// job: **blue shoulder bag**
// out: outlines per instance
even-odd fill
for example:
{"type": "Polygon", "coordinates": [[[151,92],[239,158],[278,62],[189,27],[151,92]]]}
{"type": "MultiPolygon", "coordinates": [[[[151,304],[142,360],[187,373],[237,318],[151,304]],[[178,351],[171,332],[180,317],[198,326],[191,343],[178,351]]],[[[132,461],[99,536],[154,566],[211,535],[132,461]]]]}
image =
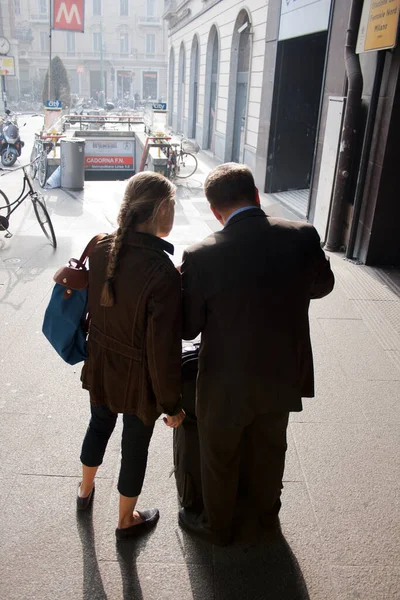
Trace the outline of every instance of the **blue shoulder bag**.
{"type": "Polygon", "coordinates": [[[71,365],[84,361],[87,357],[86,343],[87,339],[88,311],[88,292],[89,272],[86,266],[87,260],[97,243],[107,235],[99,234],[90,241],[79,260],[71,258],[67,265],[60,268],[54,276],[55,285],[45,313],[42,331],[50,343],[64,361],[71,365]]]}

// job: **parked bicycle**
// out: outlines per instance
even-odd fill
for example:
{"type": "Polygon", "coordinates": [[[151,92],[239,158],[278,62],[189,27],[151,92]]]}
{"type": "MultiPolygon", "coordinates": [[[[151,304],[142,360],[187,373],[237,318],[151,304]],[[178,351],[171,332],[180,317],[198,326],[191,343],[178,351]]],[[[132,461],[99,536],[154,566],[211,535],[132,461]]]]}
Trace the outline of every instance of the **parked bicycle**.
{"type": "MultiPolygon", "coordinates": [[[[9,231],[9,223],[10,217],[21,204],[30,196],[35,215],[44,234],[55,249],[57,246],[57,242],[50,216],[47,210],[44,198],[39,192],[34,189],[32,180],[28,168],[32,169],[33,165],[30,163],[12,170],[9,169],[0,171],[0,178],[10,173],[21,169],[24,173],[22,190],[18,198],[11,203],[5,193],[0,188],[0,231],[6,231],[5,238],[10,238],[14,235],[9,231]]],[[[34,160],[38,161],[41,157],[39,156],[34,160]]]]}
{"type": "Polygon", "coordinates": [[[37,177],[40,186],[43,188],[45,185],[49,176],[48,157],[49,153],[56,148],[57,144],[60,139],[66,137],[63,135],[50,135],[46,137],[42,137],[38,134],[36,134],[35,139],[30,158],[30,174],[33,180],[37,177]]]}
{"type": "Polygon", "coordinates": [[[196,172],[198,164],[197,158],[192,152],[188,151],[188,145],[191,149],[192,142],[186,138],[183,137],[179,143],[169,143],[167,155],[168,156],[167,171],[167,175],[169,179],[180,178],[189,178],[196,172]]]}

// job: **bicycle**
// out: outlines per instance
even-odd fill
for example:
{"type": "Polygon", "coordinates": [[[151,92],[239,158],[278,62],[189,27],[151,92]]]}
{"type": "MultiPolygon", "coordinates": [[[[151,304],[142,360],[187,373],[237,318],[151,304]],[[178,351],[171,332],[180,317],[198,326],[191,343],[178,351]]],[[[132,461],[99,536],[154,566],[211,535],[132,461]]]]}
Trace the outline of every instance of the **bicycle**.
{"type": "MultiPolygon", "coordinates": [[[[0,231],[6,231],[5,238],[10,238],[14,235],[9,231],[9,219],[12,214],[29,196],[31,200],[37,220],[44,234],[55,249],[57,246],[57,242],[50,216],[47,210],[43,196],[34,189],[31,177],[28,171],[28,167],[32,168],[32,163],[14,169],[3,169],[4,173],[0,173],[0,178],[11,172],[22,169],[24,174],[22,190],[18,198],[11,203],[5,193],[0,188],[0,231]],[[2,200],[6,203],[2,206],[2,200]]],[[[35,160],[39,160],[39,155],[35,160]]]]}
{"type": "Polygon", "coordinates": [[[58,140],[65,137],[64,135],[49,135],[44,138],[38,134],[36,134],[35,139],[30,158],[30,174],[33,180],[37,177],[40,186],[43,188],[47,182],[48,176],[48,156],[51,150],[55,149],[58,140]]]}
{"type": "Polygon", "coordinates": [[[183,137],[179,143],[170,143],[168,149],[167,155],[168,159],[167,168],[167,176],[169,179],[180,178],[189,178],[197,171],[198,163],[196,156],[190,152],[186,151],[184,148],[184,144],[190,144],[190,140],[183,137]]]}

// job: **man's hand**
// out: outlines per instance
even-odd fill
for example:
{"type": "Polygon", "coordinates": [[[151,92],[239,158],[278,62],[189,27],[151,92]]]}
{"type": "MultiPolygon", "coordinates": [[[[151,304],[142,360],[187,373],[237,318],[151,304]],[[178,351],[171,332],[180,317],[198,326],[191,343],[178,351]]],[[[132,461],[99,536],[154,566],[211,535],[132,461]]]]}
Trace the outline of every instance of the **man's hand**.
{"type": "Polygon", "coordinates": [[[181,412],[176,415],[172,416],[165,416],[163,419],[164,423],[168,426],[172,428],[176,428],[180,426],[183,421],[185,417],[185,413],[182,409],[181,412]]]}

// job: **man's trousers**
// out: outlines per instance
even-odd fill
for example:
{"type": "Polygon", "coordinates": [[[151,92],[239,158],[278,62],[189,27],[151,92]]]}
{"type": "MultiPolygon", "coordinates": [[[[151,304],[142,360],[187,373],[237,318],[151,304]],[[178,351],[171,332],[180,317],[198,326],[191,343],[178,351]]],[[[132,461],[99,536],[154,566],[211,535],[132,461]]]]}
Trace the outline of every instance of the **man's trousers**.
{"type": "Polygon", "coordinates": [[[242,454],[245,448],[245,461],[244,465],[245,477],[252,504],[263,522],[267,522],[270,516],[279,512],[282,483],[287,445],[286,434],[289,412],[258,414],[251,424],[245,427],[236,426],[228,427],[210,427],[198,421],[200,443],[201,465],[203,496],[206,515],[209,526],[215,532],[223,535],[230,531],[236,506],[242,454]]]}

